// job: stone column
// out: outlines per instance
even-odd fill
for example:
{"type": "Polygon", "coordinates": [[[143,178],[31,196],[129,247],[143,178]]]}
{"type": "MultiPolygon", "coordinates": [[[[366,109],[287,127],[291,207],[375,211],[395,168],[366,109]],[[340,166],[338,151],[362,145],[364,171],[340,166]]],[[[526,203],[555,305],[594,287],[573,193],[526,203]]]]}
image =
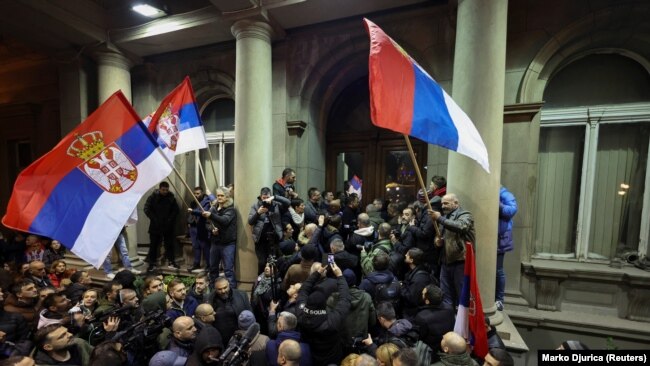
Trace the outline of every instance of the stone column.
{"type": "Polygon", "coordinates": [[[273,181],[271,160],[272,146],[272,68],[271,27],[265,22],[244,19],[236,22],[232,27],[232,32],[236,39],[235,137],[235,204],[238,213],[237,222],[238,241],[236,271],[237,280],[243,288],[249,289],[257,276],[257,262],[250,227],[247,222],[250,207],[259,193],[261,187],[270,186],[273,181]]]}
{"type": "Polygon", "coordinates": [[[473,213],[476,231],[476,260],[478,279],[484,311],[489,314],[495,312],[494,299],[495,289],[497,231],[501,166],[504,98],[506,34],[508,1],[504,0],[485,1],[481,0],[459,0],[458,8],[453,81],[453,98],[473,121],[487,147],[491,173],[486,173],[475,161],[456,153],[450,153],[449,159],[447,192],[457,193],[461,206],[473,213]]]}
{"type": "MultiPolygon", "coordinates": [[[[133,66],[131,61],[121,53],[114,49],[107,48],[93,53],[97,64],[98,80],[98,103],[102,103],[118,90],[121,90],[130,103],[132,99],[130,68],[133,66]]],[[[140,267],[144,263],[138,258],[137,251],[137,245],[138,243],[136,225],[130,225],[127,229],[127,245],[131,261],[134,267],[140,267]]]]}

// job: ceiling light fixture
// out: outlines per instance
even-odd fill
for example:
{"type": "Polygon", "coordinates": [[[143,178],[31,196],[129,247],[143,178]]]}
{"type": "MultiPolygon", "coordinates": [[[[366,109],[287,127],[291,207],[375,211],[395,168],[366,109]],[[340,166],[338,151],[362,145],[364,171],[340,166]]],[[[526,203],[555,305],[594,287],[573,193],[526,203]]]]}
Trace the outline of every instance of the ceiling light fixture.
{"type": "Polygon", "coordinates": [[[164,16],[168,14],[165,11],[155,7],[148,4],[137,4],[132,7],[132,10],[144,16],[151,18],[159,18],[164,16]]]}

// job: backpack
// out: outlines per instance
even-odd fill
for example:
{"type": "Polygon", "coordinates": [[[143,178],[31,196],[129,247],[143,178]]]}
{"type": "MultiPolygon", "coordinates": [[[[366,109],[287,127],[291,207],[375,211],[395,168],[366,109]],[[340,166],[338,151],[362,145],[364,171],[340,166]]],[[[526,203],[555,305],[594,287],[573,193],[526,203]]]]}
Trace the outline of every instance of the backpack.
{"type": "Polygon", "coordinates": [[[416,325],[414,327],[401,337],[391,340],[391,342],[396,344],[400,348],[408,347],[413,349],[416,353],[419,366],[430,366],[432,357],[433,351],[430,346],[425,343],[419,339],[419,333],[416,325]]]}
{"type": "Polygon", "coordinates": [[[390,302],[393,306],[396,312],[398,312],[400,308],[400,301],[401,285],[399,281],[396,279],[388,283],[379,283],[375,284],[375,287],[373,299],[375,304],[378,304],[382,302],[390,302]]]}

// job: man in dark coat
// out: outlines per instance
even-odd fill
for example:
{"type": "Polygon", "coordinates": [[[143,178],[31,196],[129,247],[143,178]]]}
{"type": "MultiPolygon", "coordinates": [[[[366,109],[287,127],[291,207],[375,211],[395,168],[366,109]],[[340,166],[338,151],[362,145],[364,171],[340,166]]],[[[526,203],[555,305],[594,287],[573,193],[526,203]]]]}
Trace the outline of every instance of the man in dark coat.
{"type": "Polygon", "coordinates": [[[409,226],[406,230],[412,235],[414,246],[422,250],[424,254],[424,262],[428,264],[432,272],[436,272],[438,265],[438,254],[439,252],[433,244],[432,246],[435,236],[434,224],[425,207],[425,205],[420,202],[416,202],[414,218],[409,222],[409,226]]]}
{"type": "Polygon", "coordinates": [[[231,288],[227,279],[223,277],[218,277],[215,282],[215,289],[211,294],[209,302],[215,311],[215,317],[217,320],[214,325],[220,333],[224,340],[229,340],[238,328],[238,316],[242,311],[247,310],[252,311],[248,296],[243,292],[237,289],[231,288]]]}
{"type": "Polygon", "coordinates": [[[341,334],[343,323],[346,319],[350,308],[350,296],[348,287],[340,269],[335,263],[331,267],[336,277],[340,299],[333,310],[326,310],[326,303],[327,299],[322,292],[313,290],[315,282],[325,274],[326,268],[311,274],[301,287],[298,298],[299,309],[298,316],[300,330],[304,341],[310,345],[313,359],[315,365],[339,364],[343,357],[342,350],[341,334]]]}
{"type": "Polygon", "coordinates": [[[255,251],[258,259],[257,274],[263,273],[269,254],[274,254],[278,244],[283,239],[282,218],[282,212],[288,209],[290,205],[290,201],[282,195],[272,196],[271,191],[267,186],[260,190],[260,195],[255,203],[251,206],[248,218],[248,223],[252,229],[252,233],[255,244],[255,251]]]}
{"type": "Polygon", "coordinates": [[[172,192],[170,192],[168,183],[164,181],[159,183],[159,189],[153,192],[148,198],[144,207],[144,212],[150,220],[149,230],[150,240],[149,252],[147,257],[149,262],[149,270],[153,270],[158,258],[160,244],[164,241],[165,249],[165,254],[169,267],[175,269],[180,269],[175,262],[174,245],[176,241],[174,234],[174,230],[176,222],[176,218],[179,212],[179,207],[172,192]]]}
{"type": "MultiPolygon", "coordinates": [[[[274,196],[281,196],[288,199],[292,199],[299,198],[295,188],[296,174],[294,170],[290,168],[285,168],[282,173],[282,177],[278,179],[274,183],[272,187],[274,196]]],[[[289,207],[285,207],[284,210],[285,210],[289,207]]]]}
{"type": "Polygon", "coordinates": [[[448,332],[453,331],[455,322],[454,317],[454,312],[452,308],[442,303],[442,291],[436,285],[430,284],[425,287],[420,294],[424,305],[420,307],[418,312],[413,321],[419,328],[420,339],[434,350],[432,357],[432,362],[436,362],[438,358],[437,354],[439,350],[440,343],[444,334],[448,332]]]}
{"type": "Polygon", "coordinates": [[[403,317],[411,321],[415,316],[421,303],[422,295],[422,290],[431,283],[431,277],[430,273],[423,262],[423,252],[418,248],[412,248],[406,253],[405,262],[409,268],[402,282],[401,294],[403,317]]]}

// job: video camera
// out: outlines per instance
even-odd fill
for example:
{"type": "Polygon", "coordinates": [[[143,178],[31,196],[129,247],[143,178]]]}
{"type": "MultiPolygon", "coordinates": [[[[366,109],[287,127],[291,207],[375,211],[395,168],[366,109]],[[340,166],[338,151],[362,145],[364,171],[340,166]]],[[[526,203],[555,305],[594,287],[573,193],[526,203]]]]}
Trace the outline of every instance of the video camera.
{"type": "Polygon", "coordinates": [[[237,335],[233,336],[226,349],[221,355],[218,360],[218,364],[222,366],[238,366],[243,364],[248,359],[249,355],[248,353],[252,342],[259,333],[260,327],[258,323],[253,323],[242,337],[237,335]]]}

